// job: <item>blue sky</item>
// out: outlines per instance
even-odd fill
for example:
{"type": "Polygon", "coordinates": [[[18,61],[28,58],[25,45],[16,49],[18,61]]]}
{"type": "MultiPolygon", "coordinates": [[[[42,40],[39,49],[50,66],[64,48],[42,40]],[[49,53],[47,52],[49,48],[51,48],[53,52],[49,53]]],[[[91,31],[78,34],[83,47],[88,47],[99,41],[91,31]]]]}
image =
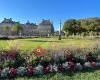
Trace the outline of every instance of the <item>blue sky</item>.
{"type": "Polygon", "coordinates": [[[5,18],[10,18],[10,17],[14,19],[12,20],[20,21],[21,23],[25,23],[28,19],[31,22],[37,23],[38,24],[43,19],[51,19],[53,21],[54,25],[54,26],[56,30],[59,29],[59,23],[61,19],[62,21],[62,22],[70,18],[76,18],[76,19],[92,17],[100,17],[100,0],[0,0],[0,21],[2,21],[4,17],[5,18]]]}

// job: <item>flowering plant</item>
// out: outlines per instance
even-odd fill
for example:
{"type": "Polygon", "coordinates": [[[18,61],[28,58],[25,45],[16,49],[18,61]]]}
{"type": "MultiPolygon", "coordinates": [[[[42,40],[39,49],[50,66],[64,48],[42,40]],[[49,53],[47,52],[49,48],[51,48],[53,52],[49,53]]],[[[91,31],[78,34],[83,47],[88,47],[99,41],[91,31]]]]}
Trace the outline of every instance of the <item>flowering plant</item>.
{"type": "Polygon", "coordinates": [[[68,62],[68,66],[70,71],[74,71],[75,69],[75,63],[73,62],[68,62]]]}
{"type": "Polygon", "coordinates": [[[9,72],[10,77],[15,77],[17,73],[17,70],[15,68],[11,68],[10,67],[9,72]]]}
{"type": "Polygon", "coordinates": [[[63,63],[62,65],[64,69],[64,70],[68,70],[68,62],[63,63]]]}
{"type": "Polygon", "coordinates": [[[67,54],[66,57],[68,62],[75,62],[75,59],[71,51],[69,50],[67,50],[67,54]]]}
{"type": "Polygon", "coordinates": [[[8,55],[8,59],[15,60],[18,54],[18,52],[14,50],[12,50],[7,53],[8,55]]]}
{"type": "Polygon", "coordinates": [[[94,57],[93,56],[91,52],[90,51],[87,55],[86,53],[86,60],[90,62],[94,62],[92,61],[96,62],[96,58],[94,57]]]}
{"type": "MultiPolygon", "coordinates": [[[[50,59],[49,60],[47,55],[44,56],[44,52],[42,55],[37,55],[37,57],[35,56],[36,58],[29,61],[31,62],[30,64],[27,60],[30,58],[31,54],[29,57],[29,54],[28,55],[28,59],[25,59],[25,57],[23,57],[23,54],[19,54],[15,51],[14,53],[13,51],[5,52],[5,54],[0,54],[0,78],[13,78],[17,76],[30,76],[41,75],[51,73],[61,72],[62,74],[65,70],[66,73],[68,71],[73,72],[77,71],[88,70],[93,69],[91,70],[99,69],[100,67],[100,60],[98,57],[97,59],[91,54],[93,53],[89,53],[85,55],[85,58],[83,55],[79,55],[79,53],[77,56],[72,54],[73,53],[69,50],[68,49],[67,54],[61,54],[60,56],[60,53],[58,54],[54,51],[55,54],[49,54],[50,59]]],[[[27,55],[26,56],[27,58],[27,55]]]]}
{"type": "Polygon", "coordinates": [[[53,68],[53,72],[57,72],[58,71],[58,67],[57,64],[55,64],[51,67],[53,68]]]}
{"type": "Polygon", "coordinates": [[[26,75],[27,71],[25,67],[18,67],[17,69],[17,73],[19,76],[23,76],[26,75]]]}
{"type": "Polygon", "coordinates": [[[50,72],[50,66],[46,66],[48,67],[44,67],[43,72],[44,70],[44,74],[46,74],[50,72]]]}
{"type": "Polygon", "coordinates": [[[45,53],[45,49],[43,49],[43,48],[39,46],[40,47],[38,47],[32,52],[37,56],[43,56],[45,53]]]}
{"type": "Polygon", "coordinates": [[[28,76],[32,76],[34,71],[32,70],[34,70],[32,66],[29,66],[25,69],[27,69],[27,74],[28,76]]]}
{"type": "Polygon", "coordinates": [[[1,72],[1,77],[3,78],[7,78],[9,75],[9,68],[4,68],[1,72]]]}
{"type": "Polygon", "coordinates": [[[75,69],[79,71],[83,70],[83,66],[79,63],[76,63],[75,68],[75,69]]]}
{"type": "Polygon", "coordinates": [[[88,70],[93,68],[92,67],[92,66],[90,62],[85,62],[84,65],[84,69],[88,70]]]}
{"type": "Polygon", "coordinates": [[[43,66],[39,64],[37,65],[39,66],[35,67],[34,74],[38,75],[42,75],[43,73],[43,66]]]}

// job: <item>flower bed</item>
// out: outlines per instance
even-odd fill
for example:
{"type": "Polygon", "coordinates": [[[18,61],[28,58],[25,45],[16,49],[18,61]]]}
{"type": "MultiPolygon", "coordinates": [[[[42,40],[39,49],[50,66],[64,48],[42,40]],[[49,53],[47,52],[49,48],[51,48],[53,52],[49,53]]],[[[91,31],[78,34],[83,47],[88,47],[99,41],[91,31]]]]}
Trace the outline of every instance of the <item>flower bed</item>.
{"type": "MultiPolygon", "coordinates": [[[[84,71],[100,69],[100,60],[99,55],[95,55],[91,52],[89,52],[81,56],[77,55],[77,57],[72,50],[66,49],[66,51],[63,51],[65,53],[63,54],[62,55],[62,51],[54,52],[56,51],[50,50],[43,50],[41,47],[41,50],[38,50],[38,54],[40,55],[37,55],[37,51],[36,49],[33,51],[31,51],[35,53],[20,54],[20,52],[18,51],[13,50],[9,51],[4,51],[4,52],[0,54],[0,78],[14,78],[19,76],[23,77],[24,76],[31,76],[29,77],[33,76],[44,75],[51,73],[55,73],[60,72],[60,73],[71,72],[84,71]],[[51,55],[51,52],[50,51],[53,51],[51,55]],[[58,53],[60,52],[60,54],[58,53]]],[[[79,48],[78,51],[79,52],[80,52],[79,48]]]]}

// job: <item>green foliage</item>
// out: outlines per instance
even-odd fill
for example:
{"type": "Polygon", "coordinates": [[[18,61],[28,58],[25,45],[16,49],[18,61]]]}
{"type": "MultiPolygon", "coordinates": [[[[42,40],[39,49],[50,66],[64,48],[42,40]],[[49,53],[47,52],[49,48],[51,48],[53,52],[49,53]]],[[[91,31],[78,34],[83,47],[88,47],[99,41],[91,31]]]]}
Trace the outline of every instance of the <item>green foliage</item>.
{"type": "Polygon", "coordinates": [[[2,63],[3,67],[3,68],[8,67],[15,67],[16,65],[15,66],[15,61],[11,60],[7,60],[3,65],[2,63]]]}
{"type": "Polygon", "coordinates": [[[19,24],[21,23],[16,23],[16,25],[12,27],[12,32],[17,33],[15,34],[19,34],[19,31],[20,33],[23,29],[21,25],[19,24]]]}
{"type": "Polygon", "coordinates": [[[3,30],[5,35],[8,36],[9,30],[10,32],[10,27],[8,26],[3,26],[3,30]]]}
{"type": "Polygon", "coordinates": [[[69,19],[71,20],[67,20],[64,24],[63,30],[67,31],[65,32],[69,31],[71,33],[77,34],[75,33],[80,32],[80,26],[79,28],[80,22],[74,19],[69,19]]]}
{"type": "Polygon", "coordinates": [[[22,66],[20,65],[24,65],[25,61],[25,59],[20,55],[18,55],[15,61],[15,67],[22,66]]]}
{"type": "Polygon", "coordinates": [[[76,36],[76,33],[89,32],[93,31],[94,33],[95,31],[96,35],[99,35],[100,27],[100,18],[94,17],[95,18],[82,19],[78,20],[74,19],[70,19],[64,22],[63,30],[70,33],[71,34],[73,34],[73,32],[76,36]]]}
{"type": "Polygon", "coordinates": [[[9,30],[9,26],[3,26],[3,31],[7,32],[9,30]]]}

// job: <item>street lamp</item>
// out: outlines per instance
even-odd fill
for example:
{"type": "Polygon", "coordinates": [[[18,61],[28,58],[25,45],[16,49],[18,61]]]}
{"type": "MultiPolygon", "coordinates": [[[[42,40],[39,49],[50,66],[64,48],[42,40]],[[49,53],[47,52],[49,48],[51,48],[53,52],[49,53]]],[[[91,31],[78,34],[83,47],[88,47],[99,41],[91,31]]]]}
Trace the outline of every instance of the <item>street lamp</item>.
{"type": "Polygon", "coordinates": [[[61,40],[61,22],[60,20],[60,25],[59,36],[58,40],[61,40]]]}

